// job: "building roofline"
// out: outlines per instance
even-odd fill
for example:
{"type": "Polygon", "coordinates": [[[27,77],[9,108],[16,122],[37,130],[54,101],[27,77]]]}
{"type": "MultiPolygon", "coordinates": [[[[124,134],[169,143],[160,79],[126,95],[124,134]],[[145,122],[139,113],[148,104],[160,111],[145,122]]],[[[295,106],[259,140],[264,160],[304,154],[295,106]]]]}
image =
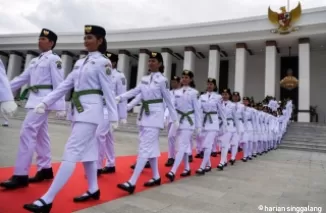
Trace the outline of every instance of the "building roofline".
{"type": "MultiPolygon", "coordinates": [[[[228,20],[214,21],[197,23],[185,24],[169,26],[153,27],[147,28],[136,28],[132,29],[116,30],[107,30],[107,35],[113,34],[132,33],[150,32],[155,31],[165,31],[181,29],[188,29],[202,27],[207,27],[221,25],[237,23],[241,23],[261,20],[265,20],[267,19],[267,15],[258,15],[260,16],[255,16],[243,18],[231,19],[228,20]]],[[[14,37],[35,36],[39,34],[40,33],[21,33],[19,34],[0,34],[0,38],[14,37]]],[[[322,7],[320,7],[305,9],[303,10],[303,14],[315,13],[316,12],[326,11],[326,6],[322,7]]],[[[60,33],[56,33],[60,36],[72,36],[81,35],[84,33],[80,32],[58,32],[60,33]]]]}

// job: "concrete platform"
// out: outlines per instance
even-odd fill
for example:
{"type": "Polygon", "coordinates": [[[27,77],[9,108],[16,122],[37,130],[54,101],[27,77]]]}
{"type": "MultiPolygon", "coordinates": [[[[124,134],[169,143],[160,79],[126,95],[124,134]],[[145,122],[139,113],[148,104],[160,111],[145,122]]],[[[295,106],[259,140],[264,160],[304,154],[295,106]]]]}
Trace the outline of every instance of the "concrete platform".
{"type": "MultiPolygon", "coordinates": [[[[221,172],[215,170],[203,177],[191,177],[176,182],[172,184],[168,184],[143,192],[80,211],[77,213],[150,213],[154,212],[161,213],[211,213],[215,212],[230,213],[277,212],[266,207],[278,207],[279,212],[298,212],[280,208],[285,207],[319,207],[326,210],[326,154],[322,153],[305,152],[288,150],[276,150],[247,163],[237,162],[235,166],[227,168],[221,172]],[[259,210],[260,205],[264,206],[263,210],[259,210]]],[[[19,138],[19,129],[22,121],[12,119],[10,128],[0,127],[0,166],[10,166],[14,164],[19,138]]],[[[69,126],[50,124],[49,129],[52,145],[53,161],[60,161],[64,145],[69,135],[69,126]]],[[[136,154],[137,148],[137,134],[117,132],[115,136],[117,140],[116,149],[118,155],[125,155],[136,154]]],[[[161,151],[167,151],[167,138],[161,137],[161,151]]],[[[305,211],[309,212],[320,212],[318,211],[305,211]]]]}

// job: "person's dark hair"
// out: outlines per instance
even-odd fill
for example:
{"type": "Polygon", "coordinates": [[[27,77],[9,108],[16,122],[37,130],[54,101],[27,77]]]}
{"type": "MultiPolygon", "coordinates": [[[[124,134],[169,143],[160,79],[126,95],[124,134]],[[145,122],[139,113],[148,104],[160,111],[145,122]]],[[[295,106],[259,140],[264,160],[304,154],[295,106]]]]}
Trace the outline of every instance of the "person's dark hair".
{"type": "Polygon", "coordinates": [[[214,92],[218,92],[218,90],[215,84],[215,88],[213,90],[214,92]]]}
{"type": "Polygon", "coordinates": [[[103,54],[105,54],[107,50],[107,42],[105,38],[105,37],[97,35],[94,36],[98,39],[101,39],[102,37],[103,41],[100,45],[99,44],[98,51],[101,52],[103,54]]]}
{"type": "Polygon", "coordinates": [[[53,44],[51,50],[53,50],[55,48],[56,44],[56,42],[51,40],[49,40],[53,42],[53,44]]]}
{"type": "Polygon", "coordinates": [[[195,88],[196,88],[196,86],[194,80],[192,80],[189,84],[190,87],[195,88]]]}
{"type": "Polygon", "coordinates": [[[159,72],[164,73],[164,66],[162,64],[159,68],[159,72]]]}

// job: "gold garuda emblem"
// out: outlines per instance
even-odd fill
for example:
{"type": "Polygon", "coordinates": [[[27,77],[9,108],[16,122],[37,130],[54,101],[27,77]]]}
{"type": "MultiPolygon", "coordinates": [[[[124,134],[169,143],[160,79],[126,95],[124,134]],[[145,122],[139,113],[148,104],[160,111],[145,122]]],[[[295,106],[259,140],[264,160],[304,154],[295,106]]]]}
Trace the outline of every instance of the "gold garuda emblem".
{"type": "Polygon", "coordinates": [[[49,35],[49,31],[45,30],[43,30],[43,34],[46,36],[49,35]]]}
{"type": "Polygon", "coordinates": [[[280,8],[281,12],[279,13],[275,12],[270,9],[270,6],[268,9],[268,17],[271,23],[278,25],[278,28],[271,31],[273,33],[278,33],[282,35],[288,34],[292,32],[296,31],[300,28],[296,27],[293,27],[292,24],[293,23],[298,20],[301,16],[302,11],[300,1],[296,7],[290,11],[287,11],[285,6],[284,8],[284,6],[280,8]]]}
{"type": "Polygon", "coordinates": [[[285,89],[289,90],[293,90],[293,89],[297,88],[298,84],[298,79],[294,76],[292,74],[292,70],[289,69],[287,72],[287,76],[283,78],[280,82],[280,86],[285,89]]]}

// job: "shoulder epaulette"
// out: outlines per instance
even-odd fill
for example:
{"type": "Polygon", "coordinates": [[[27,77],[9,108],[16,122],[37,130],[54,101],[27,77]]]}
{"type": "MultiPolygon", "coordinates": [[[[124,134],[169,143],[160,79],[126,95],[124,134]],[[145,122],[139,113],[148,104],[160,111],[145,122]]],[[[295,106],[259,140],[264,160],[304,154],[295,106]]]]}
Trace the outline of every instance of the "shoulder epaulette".
{"type": "Polygon", "coordinates": [[[54,52],[52,52],[53,55],[57,55],[57,56],[59,55],[54,52]]]}
{"type": "Polygon", "coordinates": [[[102,54],[103,57],[107,59],[110,59],[104,54],[102,54]]]}
{"type": "Polygon", "coordinates": [[[121,73],[121,71],[116,69],[117,72],[121,73]]]}

